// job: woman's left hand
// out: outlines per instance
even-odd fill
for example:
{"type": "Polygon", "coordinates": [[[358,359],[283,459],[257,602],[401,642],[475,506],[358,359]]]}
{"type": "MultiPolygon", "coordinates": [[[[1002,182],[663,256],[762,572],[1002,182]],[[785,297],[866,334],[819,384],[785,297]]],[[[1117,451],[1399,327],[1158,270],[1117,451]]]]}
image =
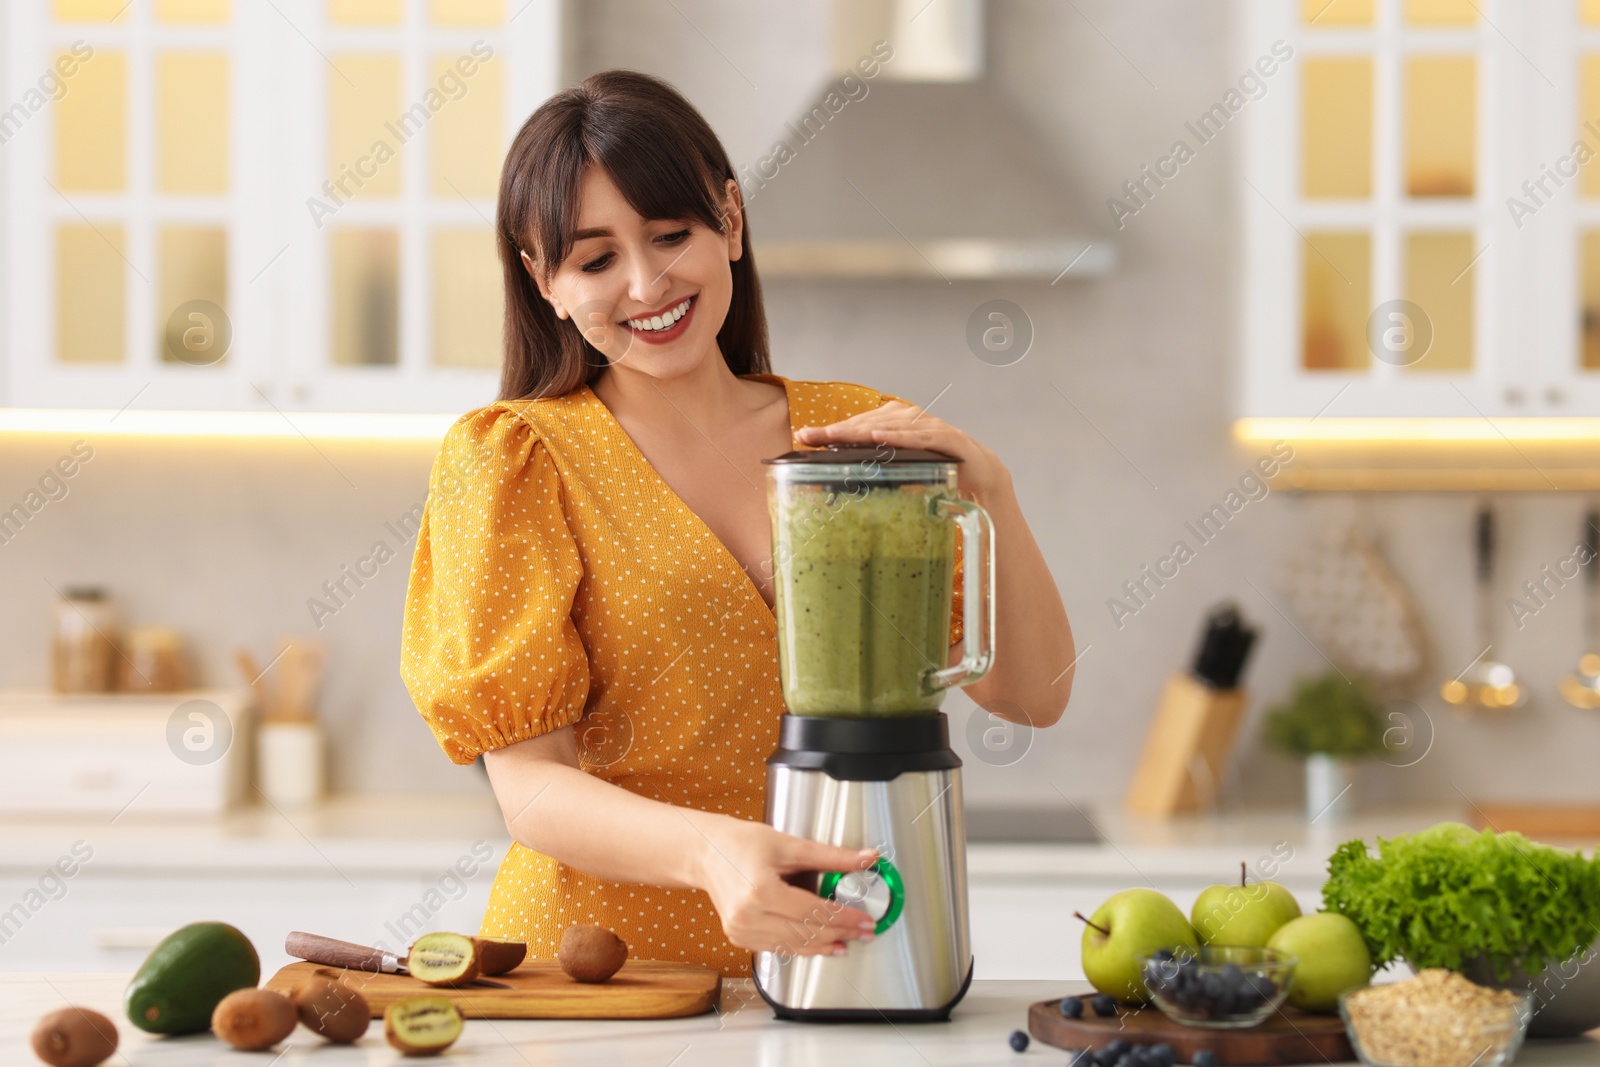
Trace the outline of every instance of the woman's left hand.
{"type": "Polygon", "coordinates": [[[898,401],[890,401],[875,409],[828,425],[804,427],[795,432],[796,441],[806,446],[821,446],[833,443],[866,443],[883,444],[896,449],[926,449],[944,453],[963,460],[958,469],[958,488],[979,503],[993,500],[1011,489],[1010,473],[994,452],[964,432],[925,412],[917,406],[898,401]]]}

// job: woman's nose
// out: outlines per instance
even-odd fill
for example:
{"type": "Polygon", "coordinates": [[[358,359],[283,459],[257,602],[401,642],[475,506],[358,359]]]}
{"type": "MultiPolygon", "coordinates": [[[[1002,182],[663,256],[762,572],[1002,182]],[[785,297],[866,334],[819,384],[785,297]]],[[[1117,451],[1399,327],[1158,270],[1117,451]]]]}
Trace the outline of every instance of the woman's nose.
{"type": "Polygon", "coordinates": [[[633,257],[629,278],[629,297],[650,309],[654,307],[654,302],[662,298],[670,287],[669,274],[678,254],[675,249],[673,256],[657,257],[644,254],[633,257]]]}

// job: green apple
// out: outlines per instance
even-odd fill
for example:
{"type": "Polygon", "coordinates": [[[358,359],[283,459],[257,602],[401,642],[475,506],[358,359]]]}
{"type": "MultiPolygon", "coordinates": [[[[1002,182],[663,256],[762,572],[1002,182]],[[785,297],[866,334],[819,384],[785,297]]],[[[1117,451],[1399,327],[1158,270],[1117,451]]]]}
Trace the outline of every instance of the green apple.
{"type": "Polygon", "coordinates": [[[1360,929],[1345,915],[1332,912],[1320,912],[1294,919],[1280,927],[1268,941],[1267,948],[1298,957],[1298,962],[1292,977],[1288,999],[1293,1006],[1306,1011],[1337,1011],[1339,996],[1345,991],[1367,985],[1373,972],[1372,958],[1360,929]]]}
{"type": "Polygon", "coordinates": [[[1203,944],[1209,945],[1259,948],[1265,946],[1277,929],[1302,915],[1302,910],[1291,892],[1277,882],[1246,883],[1245,865],[1241,863],[1241,876],[1239,885],[1215,885],[1201,892],[1191,912],[1191,922],[1203,944]]]}
{"type": "Polygon", "coordinates": [[[1143,1003],[1148,1000],[1139,957],[1163,949],[1197,951],[1198,945],[1194,930],[1179,908],[1165,896],[1153,889],[1133,888],[1114,894],[1089,918],[1077,915],[1086,922],[1082,941],[1082,959],[1085,975],[1098,991],[1125,1001],[1143,1003]]]}

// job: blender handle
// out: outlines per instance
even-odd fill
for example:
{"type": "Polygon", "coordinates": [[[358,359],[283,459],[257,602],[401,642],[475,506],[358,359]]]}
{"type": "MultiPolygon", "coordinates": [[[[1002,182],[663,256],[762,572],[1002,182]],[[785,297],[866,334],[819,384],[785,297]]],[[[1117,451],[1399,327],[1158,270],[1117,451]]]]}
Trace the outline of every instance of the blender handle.
{"type": "Polygon", "coordinates": [[[962,533],[964,561],[963,619],[964,653],[960,662],[953,666],[928,671],[925,676],[926,685],[932,690],[970,684],[983,677],[992,666],[995,628],[994,588],[995,552],[992,521],[988,512],[978,504],[955,497],[935,497],[934,507],[938,513],[954,517],[962,533]]]}

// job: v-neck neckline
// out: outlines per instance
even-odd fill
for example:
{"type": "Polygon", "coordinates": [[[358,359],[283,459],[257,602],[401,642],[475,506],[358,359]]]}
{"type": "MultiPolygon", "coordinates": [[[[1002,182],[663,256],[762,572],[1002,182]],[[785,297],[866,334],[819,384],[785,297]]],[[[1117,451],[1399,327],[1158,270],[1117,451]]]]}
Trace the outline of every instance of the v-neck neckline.
{"type": "MultiPolygon", "coordinates": [[[[714,551],[719,554],[725,566],[732,569],[742,581],[747,595],[761,607],[763,616],[776,633],[776,605],[768,605],[752,578],[731,551],[703,519],[671,486],[649,460],[609,408],[598,396],[588,383],[581,389],[599,409],[615,435],[631,450],[637,462],[648,472],[646,478],[653,480],[659,491],[687,517],[687,521],[715,546],[714,551]]],[[[791,443],[797,429],[794,391],[788,378],[768,373],[753,373],[737,377],[777,383],[784,389],[791,443]]]]}

